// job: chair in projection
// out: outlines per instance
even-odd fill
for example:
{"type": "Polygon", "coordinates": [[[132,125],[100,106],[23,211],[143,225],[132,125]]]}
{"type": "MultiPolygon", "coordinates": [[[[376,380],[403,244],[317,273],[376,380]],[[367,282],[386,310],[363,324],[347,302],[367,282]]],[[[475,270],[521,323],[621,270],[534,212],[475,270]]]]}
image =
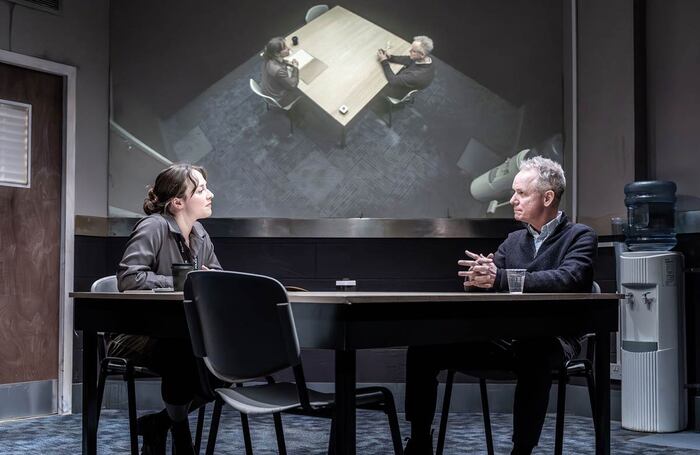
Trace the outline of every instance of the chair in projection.
{"type": "Polygon", "coordinates": [[[298,97],[292,101],[292,102],[285,106],[280,105],[275,99],[263,93],[258,83],[254,79],[250,79],[249,83],[252,91],[257,95],[262,98],[265,103],[266,109],[268,111],[270,107],[281,110],[285,113],[289,121],[290,127],[290,135],[293,134],[294,130],[293,120],[291,114],[291,110],[300,98],[298,97]]]}
{"type": "Polygon", "coordinates": [[[306,14],[305,18],[305,22],[308,23],[315,19],[329,10],[328,5],[323,4],[319,4],[309,8],[306,14]]]}
{"type": "Polygon", "coordinates": [[[391,129],[392,125],[392,118],[393,110],[399,106],[409,104],[413,104],[415,101],[415,97],[420,90],[413,90],[408,92],[404,97],[400,99],[389,96],[385,96],[389,106],[389,118],[388,125],[391,129]]]}

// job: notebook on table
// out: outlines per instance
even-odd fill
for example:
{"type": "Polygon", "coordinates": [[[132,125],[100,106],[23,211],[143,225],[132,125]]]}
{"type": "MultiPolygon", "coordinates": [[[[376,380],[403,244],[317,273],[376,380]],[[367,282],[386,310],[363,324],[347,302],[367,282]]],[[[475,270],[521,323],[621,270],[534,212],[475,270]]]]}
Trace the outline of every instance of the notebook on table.
{"type": "Polygon", "coordinates": [[[327,68],[327,65],[307,52],[302,49],[299,49],[293,54],[285,58],[286,61],[297,60],[299,67],[299,77],[305,84],[309,84],[320,74],[327,68]]]}

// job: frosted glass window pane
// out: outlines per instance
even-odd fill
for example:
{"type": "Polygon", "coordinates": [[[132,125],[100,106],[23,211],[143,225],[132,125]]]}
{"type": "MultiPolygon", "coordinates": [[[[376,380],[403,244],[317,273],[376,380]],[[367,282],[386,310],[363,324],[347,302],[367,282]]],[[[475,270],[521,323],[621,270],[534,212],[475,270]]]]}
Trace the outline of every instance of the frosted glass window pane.
{"type": "Polygon", "coordinates": [[[10,186],[29,187],[30,183],[31,143],[31,105],[4,100],[0,100],[0,185],[10,186]]]}

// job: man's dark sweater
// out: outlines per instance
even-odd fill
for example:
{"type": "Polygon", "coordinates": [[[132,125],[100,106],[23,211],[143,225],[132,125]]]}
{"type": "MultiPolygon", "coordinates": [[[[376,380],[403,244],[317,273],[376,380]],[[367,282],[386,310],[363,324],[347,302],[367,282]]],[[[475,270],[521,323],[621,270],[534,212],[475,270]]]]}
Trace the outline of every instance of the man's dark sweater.
{"type": "MultiPolygon", "coordinates": [[[[429,437],[437,400],[438,374],[443,369],[468,369],[474,371],[490,371],[496,369],[512,369],[518,377],[513,408],[513,453],[531,453],[531,449],[537,445],[547,410],[547,404],[552,381],[552,367],[558,368],[580,351],[580,343],[576,337],[558,337],[561,353],[552,337],[534,337],[516,340],[499,338],[486,341],[478,340],[469,343],[432,346],[413,346],[408,348],[406,374],[406,419],[411,422],[413,440],[429,437]]],[[[511,233],[499,247],[493,259],[498,269],[493,289],[497,291],[508,291],[506,268],[527,268],[524,285],[526,292],[590,292],[592,287],[593,261],[597,248],[596,234],[587,226],[569,223],[563,212],[558,223],[544,240],[536,254],[533,236],[527,228],[511,233]]]]}
{"type": "Polygon", "coordinates": [[[499,247],[494,257],[494,262],[498,269],[494,286],[495,291],[507,291],[508,287],[506,269],[522,268],[527,270],[524,282],[524,292],[591,292],[593,278],[593,263],[597,250],[597,236],[590,227],[569,222],[563,213],[560,223],[546,239],[536,254],[532,236],[526,228],[510,233],[507,238],[499,247]]]}
{"type": "MultiPolygon", "coordinates": [[[[523,292],[591,292],[593,280],[593,262],[597,252],[597,235],[589,226],[569,222],[563,213],[559,224],[540,246],[539,251],[535,254],[534,240],[527,228],[510,233],[507,238],[499,247],[494,256],[494,263],[498,268],[493,290],[498,291],[508,291],[507,273],[506,269],[526,269],[523,292]]],[[[580,343],[578,337],[558,337],[567,358],[572,358],[580,352],[580,343]]]]}
{"type": "Polygon", "coordinates": [[[387,60],[382,61],[382,67],[387,80],[391,89],[392,95],[401,98],[412,90],[420,90],[428,87],[434,78],[435,74],[434,64],[432,62],[417,64],[407,56],[392,56],[387,60]],[[400,64],[405,66],[398,73],[394,74],[390,66],[389,62],[400,64]]]}

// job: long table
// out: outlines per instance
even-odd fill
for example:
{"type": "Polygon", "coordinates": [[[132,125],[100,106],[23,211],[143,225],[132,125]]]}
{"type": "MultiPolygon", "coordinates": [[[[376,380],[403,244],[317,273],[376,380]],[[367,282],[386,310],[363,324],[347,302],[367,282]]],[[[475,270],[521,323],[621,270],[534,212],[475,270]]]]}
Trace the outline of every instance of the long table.
{"type": "MultiPolygon", "coordinates": [[[[597,337],[595,364],[596,395],[595,400],[598,413],[596,454],[610,454],[610,404],[609,365],[610,333],[617,331],[619,294],[527,294],[515,295],[502,293],[292,292],[289,296],[301,347],[335,350],[336,430],[336,454],[355,455],[355,419],[356,351],[361,349],[462,342],[479,337],[509,336],[518,337],[595,333],[597,337]]],[[[96,454],[96,437],[97,331],[141,334],[163,337],[188,337],[182,304],[182,293],[100,293],[76,292],[69,295],[74,299],[75,329],[83,331],[83,454],[96,454]]]]}

